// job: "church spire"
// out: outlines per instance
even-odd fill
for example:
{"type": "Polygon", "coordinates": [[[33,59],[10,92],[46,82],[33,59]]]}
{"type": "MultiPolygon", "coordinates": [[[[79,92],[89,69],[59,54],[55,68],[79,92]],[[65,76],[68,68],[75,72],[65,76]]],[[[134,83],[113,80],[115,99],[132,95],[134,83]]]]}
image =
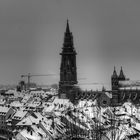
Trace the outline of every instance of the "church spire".
{"type": "Polygon", "coordinates": [[[111,78],[112,90],[118,90],[119,80],[118,82],[118,77],[115,66],[114,65],[114,69],[113,74],[111,78]]]}
{"type": "Polygon", "coordinates": [[[67,49],[72,49],[70,50],[74,51],[73,44],[73,36],[71,32],[70,33],[69,22],[67,19],[66,30],[64,36],[64,40],[63,47],[64,51],[68,52],[71,51],[67,49]]]}
{"type": "Polygon", "coordinates": [[[67,20],[66,31],[66,33],[70,33],[69,22],[68,18],[67,20]]]}
{"type": "Polygon", "coordinates": [[[114,69],[113,73],[112,78],[118,78],[118,77],[115,66],[114,65],[114,69]]]}
{"type": "Polygon", "coordinates": [[[62,98],[69,98],[71,96],[71,92],[75,85],[76,83],[77,85],[77,75],[76,60],[76,56],[77,54],[74,47],[73,38],[72,32],[70,32],[69,25],[69,23],[67,19],[66,30],[64,34],[64,41],[62,49],[62,52],[60,53],[61,57],[60,72],[59,90],[59,97],[62,98]]]}
{"type": "Polygon", "coordinates": [[[120,75],[119,76],[119,80],[123,80],[121,81],[125,80],[125,76],[123,72],[122,66],[121,65],[120,75]]]}

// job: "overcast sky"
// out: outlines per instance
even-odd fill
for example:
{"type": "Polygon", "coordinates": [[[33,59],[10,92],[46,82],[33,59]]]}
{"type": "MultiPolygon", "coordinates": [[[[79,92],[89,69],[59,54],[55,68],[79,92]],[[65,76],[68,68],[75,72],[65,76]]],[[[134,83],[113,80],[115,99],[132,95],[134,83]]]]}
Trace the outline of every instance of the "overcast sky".
{"type": "Polygon", "coordinates": [[[20,75],[29,73],[34,74],[44,74],[53,73],[58,74],[58,76],[52,77],[33,77],[31,81],[38,81],[39,84],[45,84],[56,83],[59,81],[60,55],[61,49],[62,47],[67,18],[69,19],[70,27],[74,37],[74,44],[78,53],[77,58],[77,66],[78,78],[88,78],[85,80],[79,80],[79,83],[105,83],[105,87],[109,85],[112,72],[115,64],[118,73],[122,65],[126,76],[136,80],[140,79],[140,1],[136,0],[70,0],[1,0],[0,3],[0,84],[17,84],[20,80],[20,75]]]}

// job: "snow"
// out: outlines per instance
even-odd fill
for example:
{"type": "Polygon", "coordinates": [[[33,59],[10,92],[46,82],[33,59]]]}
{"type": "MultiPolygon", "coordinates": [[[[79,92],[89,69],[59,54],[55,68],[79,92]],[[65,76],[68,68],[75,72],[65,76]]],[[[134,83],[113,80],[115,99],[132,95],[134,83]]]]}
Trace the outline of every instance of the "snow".
{"type": "Polygon", "coordinates": [[[0,105],[5,105],[3,104],[7,101],[5,100],[4,99],[0,97],[0,105]]]}
{"type": "Polygon", "coordinates": [[[15,101],[11,103],[10,106],[15,107],[22,107],[24,105],[18,101],[15,101]]]}
{"type": "Polygon", "coordinates": [[[31,127],[36,133],[41,134],[45,137],[46,137],[46,133],[39,127],[35,126],[37,125],[32,125],[31,127]]]}
{"type": "Polygon", "coordinates": [[[0,113],[7,113],[9,109],[10,108],[6,107],[0,106],[0,113]]]}
{"type": "Polygon", "coordinates": [[[35,124],[35,121],[31,119],[34,119],[31,117],[26,117],[28,118],[24,118],[24,119],[15,125],[20,126],[26,125],[24,126],[31,126],[34,121],[35,124]]]}
{"type": "Polygon", "coordinates": [[[112,98],[112,94],[108,92],[105,92],[106,95],[110,98],[112,98]]]}
{"type": "Polygon", "coordinates": [[[27,113],[27,111],[17,110],[15,114],[14,114],[12,118],[15,119],[21,120],[27,113]]]}
{"type": "MultiPolygon", "coordinates": [[[[134,135],[140,131],[140,107],[136,106],[129,101],[124,103],[123,105],[115,107],[105,107],[103,108],[98,106],[96,100],[93,101],[89,99],[90,100],[85,100],[79,101],[77,105],[73,105],[68,99],[60,99],[57,97],[53,96],[50,100],[51,101],[44,101],[41,105],[41,98],[39,97],[35,97],[35,99],[32,95],[28,94],[24,94],[21,102],[19,101],[14,101],[9,105],[15,107],[20,107],[16,112],[13,117],[17,117],[17,120],[19,117],[19,123],[18,121],[17,126],[21,126],[24,128],[28,126],[32,128],[33,133],[27,132],[26,129],[18,130],[18,132],[30,139],[40,139],[40,134],[47,139],[50,138],[55,138],[60,137],[65,134],[69,130],[66,125],[67,123],[62,121],[61,119],[62,117],[66,119],[68,123],[68,124],[72,124],[72,126],[84,131],[85,132],[89,130],[94,132],[97,127],[97,126],[103,129],[104,134],[110,139],[111,139],[113,134],[115,140],[120,140],[127,139],[128,136],[134,135]],[[40,106],[45,109],[41,112],[33,112],[33,108],[31,113],[23,110],[23,107],[32,107],[36,108],[37,107],[40,106]]],[[[0,111],[5,113],[5,116],[9,109],[10,108],[0,106],[0,111]]],[[[107,92],[105,94],[110,98],[112,98],[111,94],[107,92]]]]}
{"type": "Polygon", "coordinates": [[[7,94],[13,94],[17,91],[15,90],[11,90],[11,89],[5,92],[7,94]]]}
{"type": "Polygon", "coordinates": [[[42,122],[40,123],[41,125],[43,130],[52,138],[57,138],[57,132],[54,130],[52,128],[48,122],[42,122]]]}
{"type": "Polygon", "coordinates": [[[23,130],[20,132],[21,134],[22,135],[26,138],[33,140],[41,140],[41,137],[35,132],[34,131],[30,132],[29,133],[26,129],[24,130],[23,130]],[[32,133],[32,134],[31,135],[31,133],[32,133]]]}

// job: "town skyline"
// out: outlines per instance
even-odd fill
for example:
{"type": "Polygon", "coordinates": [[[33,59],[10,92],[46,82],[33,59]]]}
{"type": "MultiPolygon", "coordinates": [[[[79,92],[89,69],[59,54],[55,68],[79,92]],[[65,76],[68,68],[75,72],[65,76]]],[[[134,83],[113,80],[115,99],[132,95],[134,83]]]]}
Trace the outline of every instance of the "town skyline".
{"type": "Polygon", "coordinates": [[[38,84],[47,84],[58,83],[59,81],[60,64],[61,58],[59,54],[63,46],[64,32],[65,32],[67,19],[69,20],[70,29],[74,38],[74,46],[78,54],[77,57],[77,74],[79,83],[99,83],[101,86],[85,85],[85,88],[90,89],[95,89],[99,88],[103,85],[107,88],[111,86],[111,77],[115,65],[118,75],[122,66],[126,77],[131,79],[138,80],[140,79],[139,73],[140,67],[139,57],[140,35],[140,31],[139,27],[140,23],[140,2],[127,0],[121,1],[110,1],[112,0],[97,2],[99,1],[85,1],[81,0],[73,1],[55,0],[39,1],[35,0],[30,2],[26,0],[21,2],[14,0],[8,1],[0,1],[0,8],[1,9],[0,16],[0,62],[1,66],[0,73],[0,84],[16,84],[21,80],[20,77],[23,74],[46,74],[53,73],[57,76],[51,77],[32,78],[33,82],[38,82],[38,84]],[[81,77],[85,80],[80,80],[81,77]]]}

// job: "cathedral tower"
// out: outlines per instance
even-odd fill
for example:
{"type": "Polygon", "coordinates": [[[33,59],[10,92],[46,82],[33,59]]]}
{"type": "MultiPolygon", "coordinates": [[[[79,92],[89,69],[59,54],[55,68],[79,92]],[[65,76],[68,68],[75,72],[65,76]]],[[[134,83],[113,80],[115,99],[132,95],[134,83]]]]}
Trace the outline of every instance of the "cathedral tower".
{"type": "Polygon", "coordinates": [[[73,36],[71,32],[70,32],[68,19],[67,21],[66,30],[64,36],[64,41],[62,49],[62,52],[60,53],[61,57],[60,74],[59,91],[59,97],[62,98],[69,98],[70,94],[71,91],[72,93],[72,88],[73,90],[75,84],[77,84],[77,77],[76,60],[76,56],[77,54],[74,48],[73,40],[73,36]]]}
{"type": "Polygon", "coordinates": [[[111,77],[112,90],[118,90],[119,83],[118,78],[118,77],[115,67],[114,68],[113,75],[111,77]]]}
{"type": "Polygon", "coordinates": [[[126,79],[122,68],[121,66],[120,74],[118,78],[119,81],[125,81],[126,79]]]}

